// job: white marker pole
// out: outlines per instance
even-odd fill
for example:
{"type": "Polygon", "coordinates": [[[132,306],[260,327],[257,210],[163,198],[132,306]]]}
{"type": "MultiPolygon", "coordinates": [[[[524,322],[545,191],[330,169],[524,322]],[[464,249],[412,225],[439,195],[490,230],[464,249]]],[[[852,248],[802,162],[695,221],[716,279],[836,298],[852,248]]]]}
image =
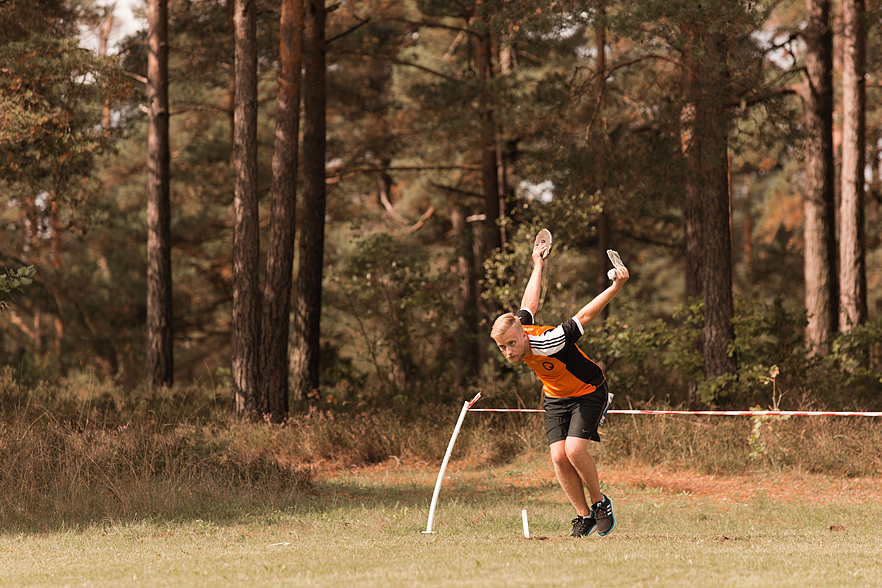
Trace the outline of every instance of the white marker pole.
{"type": "Polygon", "coordinates": [[[528,524],[527,513],[526,508],[522,510],[523,530],[524,538],[529,539],[530,537],[528,524]]]}
{"type": "Polygon", "coordinates": [[[422,534],[430,534],[434,533],[432,528],[437,502],[445,471],[454,446],[455,441],[458,435],[466,414],[471,406],[480,398],[480,392],[470,401],[465,402],[457,422],[451,438],[439,472],[435,487],[428,517],[427,528],[422,534]]]}

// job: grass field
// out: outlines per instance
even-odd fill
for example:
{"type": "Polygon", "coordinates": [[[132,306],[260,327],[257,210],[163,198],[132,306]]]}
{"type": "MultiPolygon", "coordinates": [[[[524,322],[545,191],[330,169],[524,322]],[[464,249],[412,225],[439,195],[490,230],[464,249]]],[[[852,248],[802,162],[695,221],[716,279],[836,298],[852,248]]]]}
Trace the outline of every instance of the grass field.
{"type": "Polygon", "coordinates": [[[745,586],[882,586],[882,479],[832,478],[807,474],[711,476],[647,468],[601,465],[605,490],[614,500],[617,524],[610,536],[574,540],[567,537],[573,512],[553,478],[546,454],[535,454],[503,466],[471,468],[463,462],[451,462],[442,490],[432,535],[423,534],[438,464],[388,462],[371,468],[318,472],[314,492],[294,503],[242,510],[219,508],[216,519],[178,517],[177,521],[132,517],[96,521],[84,528],[66,528],[63,522],[44,532],[3,532],[0,536],[0,586],[184,586],[188,588],[230,586],[338,586],[342,587],[455,586],[745,586]],[[528,511],[531,539],[523,538],[521,509],[528,511]]]}

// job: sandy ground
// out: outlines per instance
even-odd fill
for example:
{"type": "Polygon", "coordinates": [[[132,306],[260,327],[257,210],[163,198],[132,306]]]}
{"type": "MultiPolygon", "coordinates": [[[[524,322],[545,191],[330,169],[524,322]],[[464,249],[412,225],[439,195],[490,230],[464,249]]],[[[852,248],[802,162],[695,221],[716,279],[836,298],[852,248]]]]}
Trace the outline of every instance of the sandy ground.
{"type": "MultiPolygon", "coordinates": [[[[632,499],[655,500],[658,495],[687,496],[725,503],[744,503],[758,496],[771,501],[799,501],[814,500],[820,505],[834,503],[858,504],[882,500],[882,477],[864,478],[843,478],[811,473],[790,472],[772,473],[764,472],[736,475],[709,475],[688,471],[679,471],[641,466],[628,466],[603,464],[598,467],[603,484],[617,487],[621,491],[633,491],[632,499]]],[[[486,468],[451,462],[445,474],[452,480],[444,486],[463,484],[478,487],[501,484],[509,487],[531,488],[543,487],[554,492],[561,492],[550,463],[546,467],[509,465],[486,468]]],[[[354,475],[365,480],[392,482],[413,482],[415,476],[434,485],[439,465],[420,463],[410,464],[393,461],[363,468],[342,470],[338,468],[325,469],[319,476],[327,480],[354,475]]]]}

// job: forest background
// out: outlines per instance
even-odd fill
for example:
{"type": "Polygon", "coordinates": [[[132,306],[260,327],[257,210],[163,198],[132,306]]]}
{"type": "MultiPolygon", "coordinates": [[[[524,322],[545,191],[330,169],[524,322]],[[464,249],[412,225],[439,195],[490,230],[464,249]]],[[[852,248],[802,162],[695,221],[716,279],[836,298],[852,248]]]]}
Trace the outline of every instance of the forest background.
{"type": "Polygon", "coordinates": [[[150,26],[109,47],[114,4],[72,0],[0,1],[0,154],[2,213],[1,264],[27,282],[7,284],[0,339],[5,414],[41,406],[54,414],[82,412],[83,395],[103,397],[104,415],[181,399],[204,387],[215,409],[278,422],[316,408],[336,412],[391,408],[404,415],[438,404],[455,406],[478,391],[500,405],[537,405],[540,390],[527,372],[504,365],[487,334],[496,314],[517,309],[530,268],[532,238],[544,226],[555,236],[538,320],[556,325],[608,285],[606,248],[619,250],[633,278],[580,344],[605,369],[618,402],[633,405],[879,409],[882,396],[882,266],[879,214],[882,183],[882,115],[879,108],[880,3],[873,1],[529,1],[150,0],[141,6],[150,26]],[[85,30],[100,40],[95,50],[81,47],[85,30]]]}

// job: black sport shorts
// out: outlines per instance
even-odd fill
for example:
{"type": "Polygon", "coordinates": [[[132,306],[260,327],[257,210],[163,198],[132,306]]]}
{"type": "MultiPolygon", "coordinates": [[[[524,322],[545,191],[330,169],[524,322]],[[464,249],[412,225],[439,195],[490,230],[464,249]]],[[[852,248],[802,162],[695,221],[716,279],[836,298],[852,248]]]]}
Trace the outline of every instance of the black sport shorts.
{"type": "Polygon", "coordinates": [[[606,381],[589,394],[573,398],[554,398],[545,396],[543,400],[543,407],[546,412],[546,427],[549,444],[564,440],[567,436],[588,439],[600,442],[600,437],[597,430],[601,419],[608,405],[608,390],[606,381]]]}

